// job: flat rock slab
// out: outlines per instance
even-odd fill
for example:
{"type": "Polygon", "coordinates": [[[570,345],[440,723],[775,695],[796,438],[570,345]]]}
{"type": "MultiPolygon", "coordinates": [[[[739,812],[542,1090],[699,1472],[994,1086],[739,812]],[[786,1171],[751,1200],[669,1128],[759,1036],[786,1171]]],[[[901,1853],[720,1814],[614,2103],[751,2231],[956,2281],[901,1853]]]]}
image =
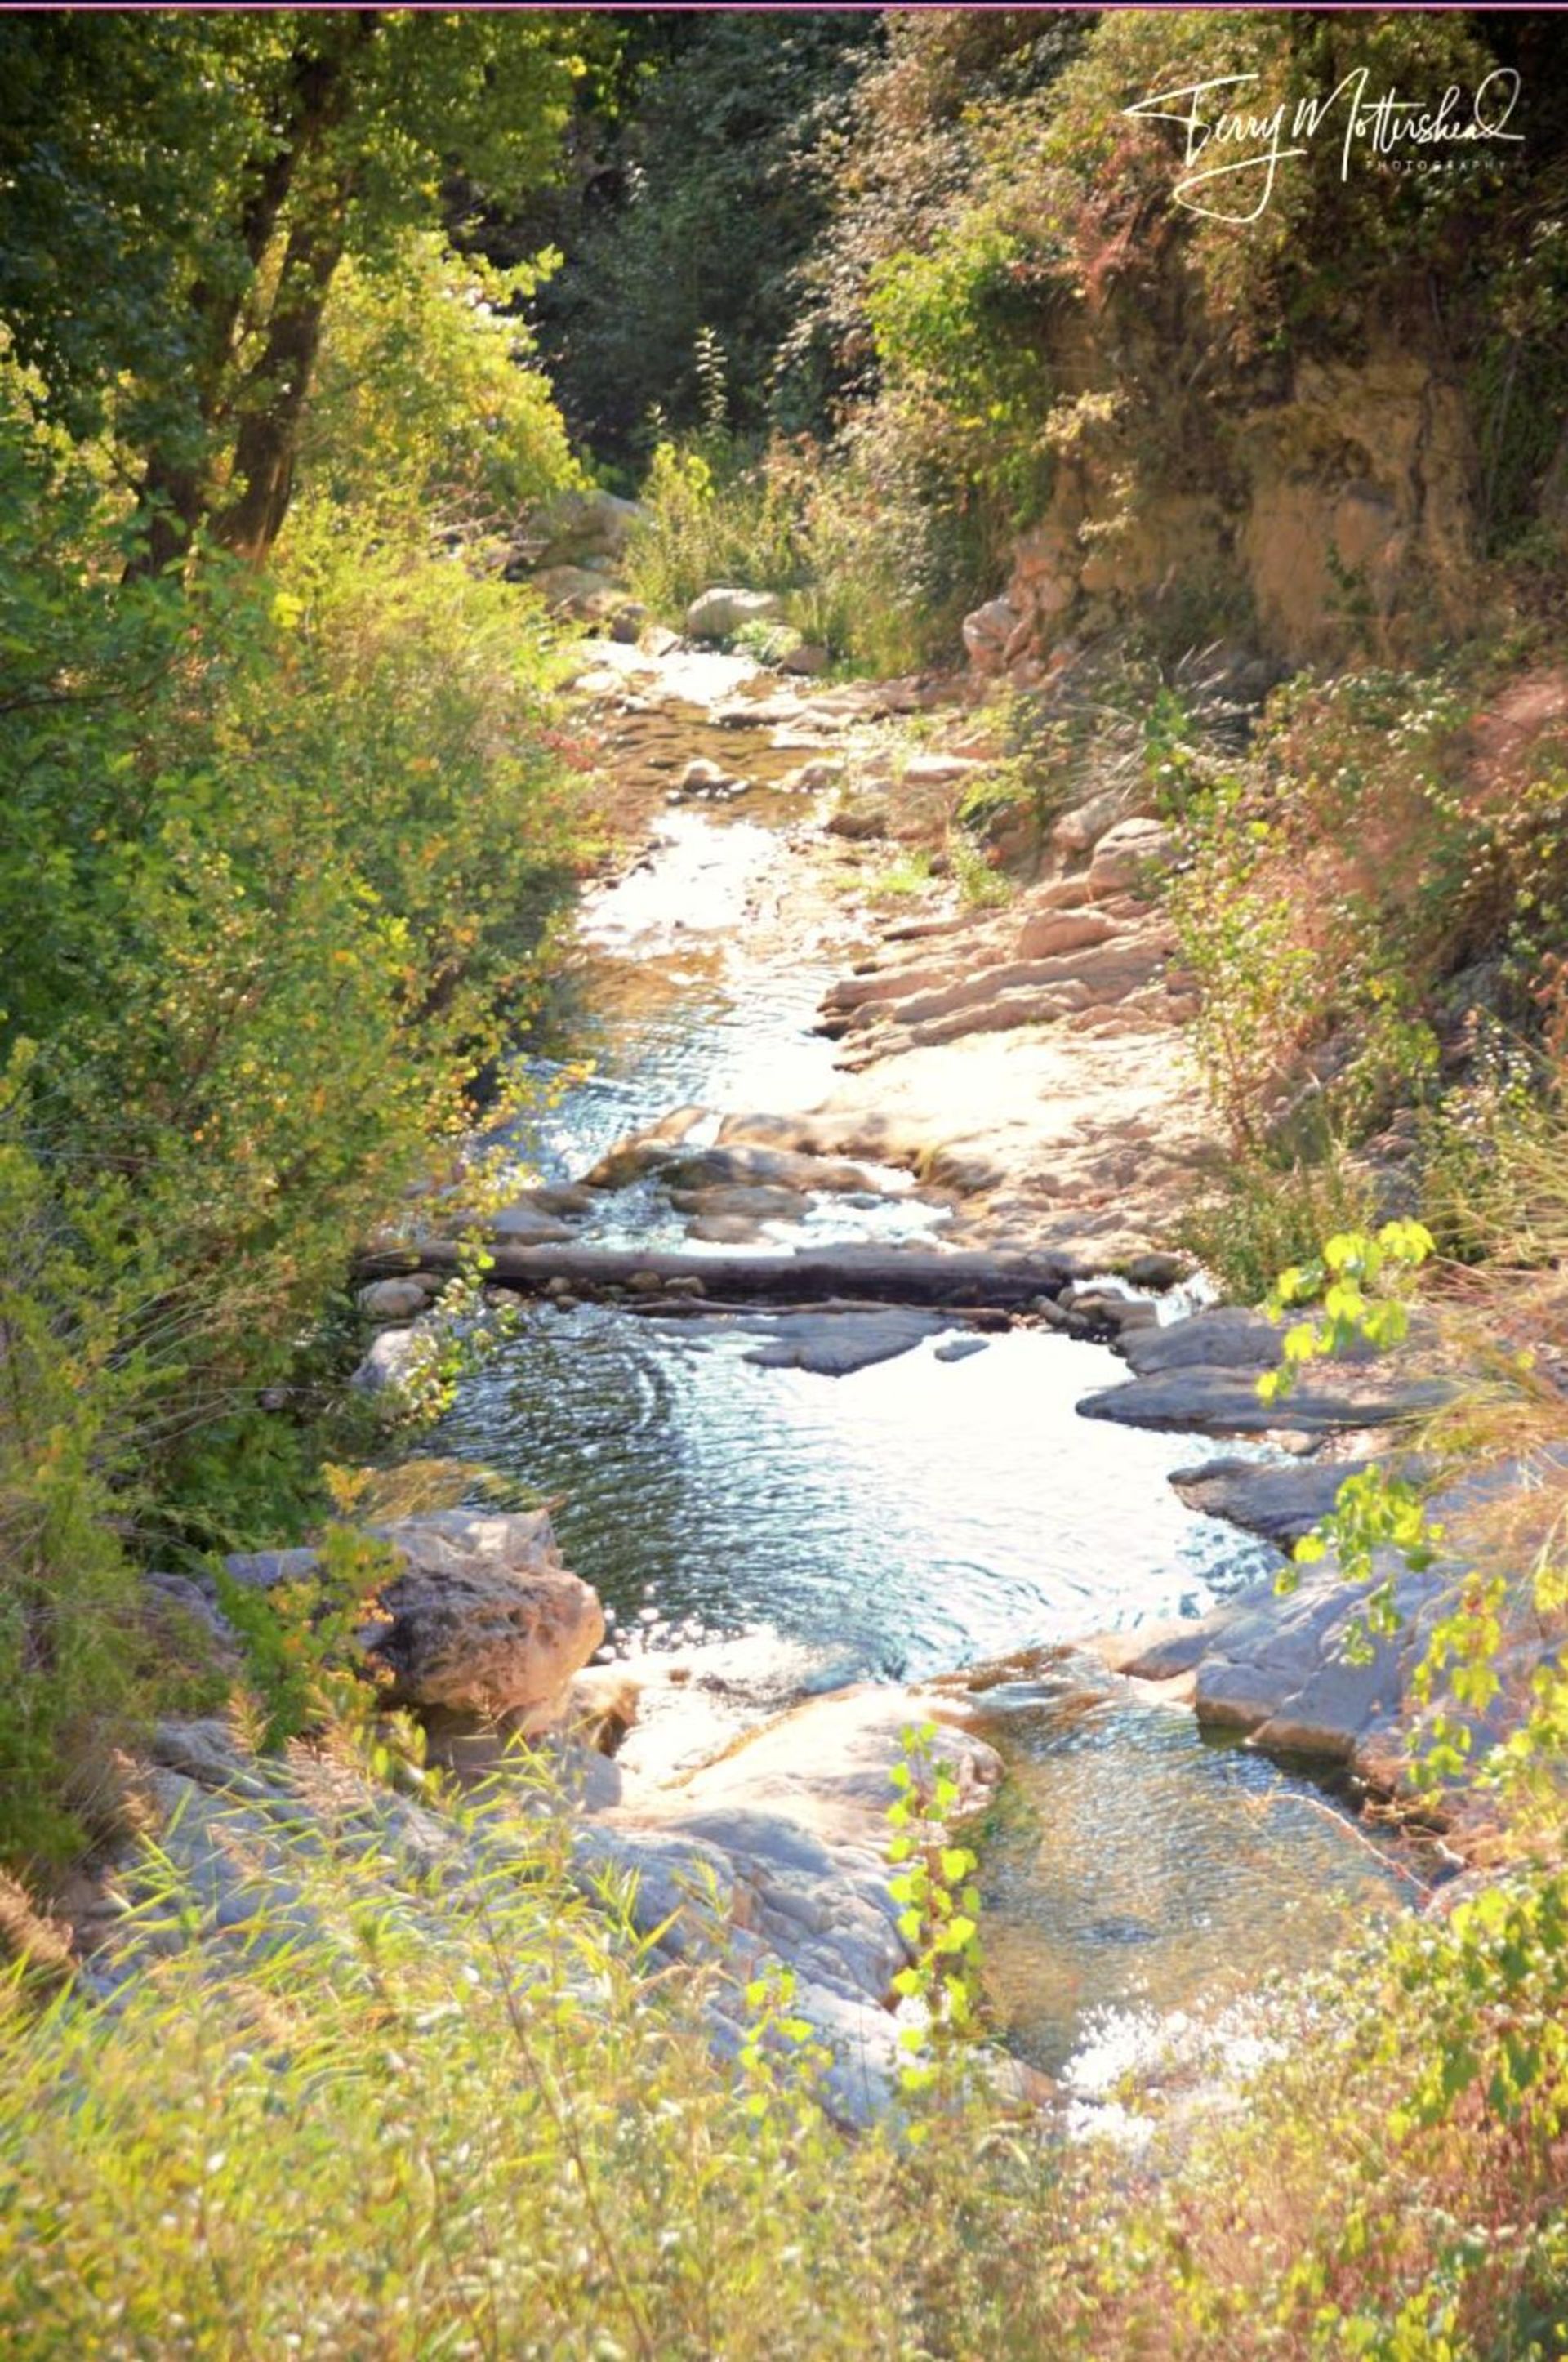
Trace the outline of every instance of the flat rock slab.
{"type": "Polygon", "coordinates": [[[876,1192],[876,1178],[857,1164],[752,1144],[726,1144],[690,1153],[676,1153],[663,1168],[663,1183],[672,1190],[696,1191],[717,1187],[751,1186],[800,1192],[876,1192]]]}
{"type": "Polygon", "coordinates": [[[1394,1573],[1400,1628],[1391,1638],[1376,1638],[1364,1657],[1355,1634],[1370,1585],[1347,1584],[1329,1560],[1304,1575],[1291,1595],[1280,1596],[1271,1584],[1255,1587],[1121,1662],[1132,1677],[1157,1682],[1191,1674],[1197,1718],[1206,1727],[1243,1732],[1268,1749],[1362,1764],[1363,1753],[1386,1762],[1389,1738],[1408,1712],[1408,1679],[1425,1650],[1430,1617],[1453,1578],[1437,1568],[1417,1576],[1386,1561],[1377,1573],[1394,1573]]]}
{"type": "Polygon", "coordinates": [[[934,1359],[946,1363],[961,1362],[986,1351],[988,1340],[981,1336],[965,1335],[949,1339],[935,1349],[934,1359]]]}
{"type": "MultiPolygon", "coordinates": [[[[1077,1405],[1079,1416],[1148,1428],[1217,1434],[1256,1435],[1285,1431],[1319,1434],[1335,1430],[1392,1424],[1435,1409],[1451,1396],[1452,1388],[1444,1381],[1386,1377],[1344,1370],[1320,1381],[1302,1381],[1284,1401],[1265,1404],[1258,1397],[1254,1375],[1236,1369],[1190,1365],[1139,1378],[1089,1395],[1077,1405]]],[[[1130,1346],[1156,1332],[1142,1331],[1128,1340],[1130,1346]]]]}
{"type": "Polygon", "coordinates": [[[1237,1458],[1223,1458],[1174,1472],[1169,1482],[1189,1508],[1225,1519],[1268,1540],[1287,1548],[1312,1529],[1332,1510],[1341,1485],[1370,1463],[1361,1460],[1305,1460],[1278,1465],[1237,1458]]]}
{"type": "MultiPolygon", "coordinates": [[[[942,1314],[892,1308],[870,1312],[812,1312],[780,1315],[769,1321],[767,1340],[744,1357],[753,1365],[767,1368],[791,1368],[828,1376],[843,1376],[900,1356],[916,1348],[928,1337],[941,1333],[947,1325],[942,1314]]],[[[977,1350],[981,1341],[971,1341],[968,1350],[977,1350]]]]}
{"type": "Polygon", "coordinates": [[[1127,1340],[1122,1353],[1136,1376],[1149,1376],[1194,1366],[1258,1372],[1277,1366],[1282,1357],[1282,1330],[1259,1314],[1244,1309],[1226,1307],[1205,1310],[1127,1340]]]}
{"type": "Polygon", "coordinates": [[[959,1791],[955,1818],[973,1814],[988,1801],[1002,1775],[1000,1758],[967,1724],[966,1702],[896,1687],[863,1685],[809,1700],[674,1784],[644,1792],[584,1826],[577,1842],[586,1868],[628,1871],[635,1878],[635,1917],[664,1949],[688,1954],[704,1943],[704,1917],[745,1976],[781,1962],[795,1973],[795,2012],[808,2020],[830,2053],[829,2085],[836,2111],[855,2122],[867,2122],[889,2103],[898,2090],[898,2024],[889,2008],[892,1980],[910,1958],[889,1888],[887,1810],[897,1795],[892,1772],[905,1759],[902,1734],[911,1725],[941,1724],[935,1753],[953,1767],[959,1791]]]}

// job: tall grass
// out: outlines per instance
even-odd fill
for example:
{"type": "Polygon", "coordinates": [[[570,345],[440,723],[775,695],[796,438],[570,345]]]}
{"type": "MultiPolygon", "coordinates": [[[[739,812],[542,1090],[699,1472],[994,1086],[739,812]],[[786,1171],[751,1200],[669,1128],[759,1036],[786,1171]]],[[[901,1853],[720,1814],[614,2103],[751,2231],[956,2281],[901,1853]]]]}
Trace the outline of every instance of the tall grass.
{"type": "Polygon", "coordinates": [[[679,626],[690,603],[708,587],[730,585],[776,591],[782,597],[787,619],[804,641],[823,646],[844,669],[887,677],[913,669],[956,635],[956,617],[932,608],[915,549],[924,525],[908,506],[880,496],[849,464],[812,449],[777,444],[759,455],[746,455],[715,430],[680,446],[665,442],[656,451],[642,494],[646,513],[627,551],[627,578],[634,594],[665,620],[679,626]]]}
{"type": "Polygon", "coordinates": [[[1353,2353],[1431,2361],[1551,2354],[1568,2253],[1558,2195],[1568,1977],[1562,1881],[1540,1880],[1442,1926],[1413,1924],[1271,2019],[1284,2044],[1240,2107],[1154,2114],[1149,2155],[1062,2145],[1053,2126],[975,2103],[859,2136],[841,2131],[824,2108],[809,2054],[779,2025],[714,2060],[714,2025],[767,2017],[769,1995],[736,1990],[699,1942],[675,1968],[634,1934],[625,1890],[581,1893],[559,1819],[489,1803],[465,1830],[315,1771],[292,1824],[283,1784],[223,1805],[196,1793],[146,1873],[121,1936],[140,1963],[106,2007],[80,1990],[0,1990],[0,2349],[24,2362],[292,2355],[423,2362],[428,2357],[887,2357],[1317,2362],[1353,2353]],[[1520,2025],[1543,2028],[1545,2072],[1508,2082],[1520,2025]]]}

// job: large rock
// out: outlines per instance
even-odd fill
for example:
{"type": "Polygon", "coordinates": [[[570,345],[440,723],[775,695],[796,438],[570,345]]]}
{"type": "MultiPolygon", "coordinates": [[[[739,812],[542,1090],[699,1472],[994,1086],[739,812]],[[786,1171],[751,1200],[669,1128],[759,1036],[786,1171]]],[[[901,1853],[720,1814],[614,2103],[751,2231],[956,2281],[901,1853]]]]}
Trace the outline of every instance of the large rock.
{"type": "Polygon", "coordinates": [[[1169,866],[1176,847],[1172,831],[1164,823],[1153,818],[1138,817],[1118,822],[1095,844],[1088,876],[1095,895],[1108,895],[1140,887],[1150,876],[1169,866]]]}
{"type": "Polygon", "coordinates": [[[1110,788],[1090,796],[1083,803],[1063,814],[1053,825],[1050,841],[1057,852],[1068,856],[1080,855],[1091,852],[1123,820],[1127,798],[1124,789],[1110,788]]]}
{"type": "Polygon", "coordinates": [[[1193,1366],[1213,1369],[1228,1368],[1256,1373],[1277,1367],[1282,1358],[1283,1329],[1262,1315],[1242,1308],[1223,1306],[1203,1310],[1129,1342],[1124,1356],[1140,1377],[1193,1366]]]}
{"type": "Polygon", "coordinates": [[[778,621],[783,614],[782,602],[776,594],[730,587],[712,587],[701,593],[687,609],[686,632],[692,639],[713,642],[730,639],[747,624],[778,621]]]}
{"type": "Polygon", "coordinates": [[[690,1191],[739,1186],[835,1193],[875,1192],[876,1178],[856,1164],[747,1143],[724,1143],[678,1155],[665,1165],[664,1180],[669,1188],[690,1191]]]}
{"type": "Polygon", "coordinates": [[[1330,1561],[1309,1571],[1288,1596],[1279,1597],[1272,1584],[1259,1586],[1122,1660],[1122,1670],[1139,1680],[1190,1679],[1197,1717],[1207,1727],[1242,1732],[1271,1750],[1347,1760],[1373,1776],[1402,1749],[1402,1734],[1411,1718],[1410,1678],[1426,1648],[1432,1617],[1452,1586],[1453,1573],[1434,1569],[1417,1576],[1384,1552],[1377,1562],[1378,1576],[1393,1573],[1400,1626],[1395,1633],[1363,1645],[1357,1637],[1370,1585],[1349,1585],[1330,1561]]]}
{"type": "MultiPolygon", "coordinates": [[[[433,1512],[371,1531],[393,1549],[403,1566],[379,1592],[385,1622],[368,1635],[368,1652],[392,1674],[392,1702],[494,1719],[505,1716],[513,1727],[526,1732],[547,1727],[559,1711],[571,1678],[604,1639],[604,1618],[597,1595],[560,1561],[547,1512],[494,1515],[454,1510],[433,1512]]],[[[321,1563],[314,1550],[231,1555],[225,1563],[231,1579],[255,1589],[311,1578],[321,1563]]]]}
{"type": "Polygon", "coordinates": [[[809,1700],[671,1783],[632,1792],[626,1805],[593,1820],[580,1833],[579,1854],[591,1871],[611,1868],[635,1875],[635,1917],[662,1948],[679,1953],[723,1948],[744,1978],[783,1963],[797,1978],[794,2006],[829,2050],[829,2093],[837,2111],[853,2121],[867,2122],[897,2097],[899,2052],[890,1984],[910,1956],[889,1886],[887,1814],[898,1793],[891,1774],[904,1758],[902,1733],[910,1725],[941,1724],[935,1753],[953,1766],[959,1792],[955,1818],[978,1811],[995,1792],[1003,1767],[989,1745],[964,1725],[968,1710],[959,1700],[881,1685],[857,1687],[809,1700]]]}
{"type": "Polygon", "coordinates": [[[1224,1457],[1173,1473],[1169,1481],[1184,1503],[1194,1510],[1227,1520],[1281,1546],[1289,1547],[1317,1526],[1332,1509],[1342,1484],[1368,1465],[1364,1461],[1311,1459],[1276,1463],[1224,1457]]]}
{"type": "Polygon", "coordinates": [[[488,1218],[488,1225],[495,1239],[516,1244],[564,1242],[575,1235],[569,1224],[533,1203],[521,1200],[501,1209],[488,1218]]]}
{"type": "Polygon", "coordinates": [[[359,1289],[358,1298],[360,1308],[372,1321],[393,1323],[413,1321],[425,1310],[429,1301],[429,1291],[418,1278],[398,1276],[373,1282],[359,1289]]]}
{"type": "Polygon", "coordinates": [[[765,1368],[792,1368],[823,1376],[844,1376],[902,1355],[949,1327],[945,1315],[902,1308],[889,1308],[872,1311],[823,1311],[781,1315],[768,1323],[767,1340],[745,1354],[747,1363],[765,1368]]]}
{"type": "MultiPolygon", "coordinates": [[[[1440,1407],[1454,1392],[1449,1383],[1347,1369],[1303,1379],[1285,1399],[1265,1404],[1257,1394],[1255,1378],[1236,1370],[1192,1364],[1142,1377],[1091,1394],[1077,1404],[1078,1416],[1143,1427],[1210,1434],[1259,1435],[1280,1431],[1320,1434],[1334,1430],[1394,1424],[1440,1407]]],[[[1130,1345],[1163,1332],[1142,1330],[1128,1339],[1130,1345]]]]}
{"type": "Polygon", "coordinates": [[[604,1639],[604,1617],[597,1595],[561,1562],[547,1512],[492,1517],[451,1510],[404,1522],[387,1535],[406,1562],[406,1571],[381,1591],[390,1628],[376,1639],[375,1653],[392,1672],[396,1699],[423,1708],[438,1707],[493,1718],[504,1716],[519,1729],[541,1728],[554,1718],[570,1680],[604,1639]]]}
{"type": "Polygon", "coordinates": [[[389,1394],[402,1385],[413,1368],[420,1352],[420,1332],[413,1327],[387,1327],[375,1338],[364,1357],[353,1373],[349,1384],[358,1392],[371,1394],[389,1394]]]}
{"type": "Polygon", "coordinates": [[[973,669],[987,678],[999,676],[1005,668],[1021,637],[1027,633],[1027,619],[1008,599],[999,598],[987,602],[963,618],[961,629],[964,645],[973,669]]]}
{"type": "Polygon", "coordinates": [[[550,607],[582,620],[601,621],[613,614],[626,601],[626,593],[601,573],[574,565],[558,565],[543,568],[531,578],[533,587],[550,607]]]}

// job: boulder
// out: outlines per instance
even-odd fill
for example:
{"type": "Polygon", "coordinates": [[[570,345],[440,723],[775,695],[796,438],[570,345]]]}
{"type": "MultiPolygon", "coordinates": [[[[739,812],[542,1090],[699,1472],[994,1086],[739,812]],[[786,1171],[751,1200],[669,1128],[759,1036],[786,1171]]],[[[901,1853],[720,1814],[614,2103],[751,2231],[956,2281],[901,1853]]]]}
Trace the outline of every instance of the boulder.
{"type": "Polygon", "coordinates": [[[1027,919],[1015,944],[1015,956],[1025,961],[1061,957],[1081,950],[1093,948],[1111,939],[1117,931],[1112,922],[1100,912],[1044,910],[1027,919]]]}
{"type": "MultiPolygon", "coordinates": [[[[740,1187],[799,1191],[845,1192],[875,1191],[875,1179],[859,1164],[783,1149],[743,1142],[719,1144],[680,1154],[667,1166],[665,1179],[669,1188],[693,1192],[740,1187]]],[[[749,1206],[727,1210],[757,1210],[749,1206]]]]}
{"type": "Polygon", "coordinates": [[[843,757],[827,757],[806,762],[774,783],[780,791],[805,793],[820,792],[837,784],[843,776],[844,767],[843,757]]]}
{"type": "Polygon", "coordinates": [[[583,1186],[591,1190],[616,1190],[629,1186],[675,1158],[684,1137],[706,1118],[708,1110],[690,1105],[673,1112],[646,1131],[624,1136],[602,1155],[585,1176],[583,1186]]]}
{"type": "Polygon", "coordinates": [[[687,763],[674,793],[682,800],[713,797],[728,791],[736,791],[744,784],[735,775],[710,758],[695,757],[687,763]]]}
{"type": "Polygon", "coordinates": [[[953,1363],[964,1361],[986,1351],[989,1341],[984,1337],[972,1334],[966,1334],[949,1338],[934,1349],[934,1359],[944,1363],[953,1363]]]}
{"type": "Polygon", "coordinates": [[[489,1219],[489,1227],[496,1239],[515,1244],[564,1242],[574,1235],[570,1227],[556,1216],[529,1204],[519,1203],[504,1208],[489,1219]]]}
{"type": "Polygon", "coordinates": [[[376,1394],[394,1389],[403,1384],[419,1352],[419,1332],[409,1327],[388,1327],[377,1336],[349,1380],[351,1387],[359,1392],[376,1394]]]}
{"type": "Polygon", "coordinates": [[[1216,1306],[1129,1342],[1125,1357],[1139,1377],[1191,1366],[1258,1372],[1277,1367],[1282,1356],[1283,1329],[1262,1315],[1242,1308],[1216,1306]]]}
{"type": "Polygon", "coordinates": [[[730,639],[748,623],[778,621],[783,614],[782,602],[776,594],[730,587],[713,587],[702,592],[687,609],[686,631],[692,639],[713,642],[730,639]]]}
{"type": "Polygon", "coordinates": [[[1168,866],[1176,852],[1175,840],[1170,828],[1154,818],[1134,818],[1116,822],[1095,844],[1088,875],[1091,887],[1097,895],[1108,895],[1135,888],[1150,875],[1168,866]]]}
{"type": "MultiPolygon", "coordinates": [[[[935,1752],[953,1769],[957,1793],[954,1821],[987,1805],[1001,1778],[1001,1760],[966,1723],[969,1709],[950,1696],[869,1684],[813,1698],[742,1737],[715,1758],[653,1789],[634,1788],[626,1805],[589,1821],[578,1833],[578,1855],[590,1880],[608,1868],[634,1877],[633,1918],[662,1952],[682,1958],[722,1948],[736,1973],[734,2000],[717,2003],[738,2017],[745,1979],[783,1964],[796,1979],[793,2006],[827,2050],[826,2095],[834,2112],[852,2123],[869,2123],[897,2097],[900,2056],[891,1983],[910,1957],[889,1888],[887,1818],[910,1725],[941,1724],[935,1752]]],[[[692,1651],[692,1686],[701,1680],[701,1659],[722,1651],[692,1651]]]]}
{"type": "Polygon", "coordinates": [[[394,1700],[425,1709],[438,1707],[493,1719],[504,1715],[517,1730],[544,1728],[559,1711],[572,1676],[587,1663],[604,1638],[604,1617],[596,1593],[561,1562],[547,1512],[488,1516],[457,1509],[403,1521],[384,1535],[405,1562],[405,1571],[382,1588],[380,1600],[390,1623],[374,1642],[374,1655],[392,1672],[394,1700]]]}
{"type": "Polygon", "coordinates": [[[789,1186],[743,1182],[712,1184],[690,1188],[674,1188],[669,1192],[671,1204],[679,1213],[700,1218],[741,1217],[754,1223],[769,1220],[799,1218],[802,1210],[800,1190],[789,1186]]]}
{"type": "Polygon", "coordinates": [[[1452,1570],[1410,1573],[1388,1552],[1376,1554],[1376,1577],[1392,1576],[1399,1627],[1364,1644],[1359,1630],[1371,1584],[1349,1584],[1330,1560],[1309,1571],[1285,1598],[1270,1584],[1249,1591],[1122,1661],[1121,1670],[1135,1678],[1159,1680],[1191,1675],[1195,1710],[1205,1727],[1245,1732],[1265,1749],[1346,1760],[1368,1772],[1399,1752],[1397,1733],[1411,1716],[1410,1678],[1426,1648],[1430,1621],[1453,1584],[1452,1570]]]}
{"type": "Polygon", "coordinates": [[[428,1300],[428,1291],[419,1280],[412,1277],[393,1277],[370,1283],[358,1291],[358,1301],[360,1308],[371,1320],[405,1323],[414,1319],[425,1309],[428,1300]]]}
{"type": "MultiPolygon", "coordinates": [[[[392,1674],[393,1702],[494,1719],[505,1716],[514,1729],[532,1732],[548,1726],[563,1705],[569,1683],[604,1639],[604,1617],[596,1594],[561,1562],[547,1513],[485,1514],[460,1510],[436,1511],[369,1530],[402,1561],[402,1571],[383,1584],[379,1595],[384,1620],[364,1636],[368,1654],[392,1674]]],[[[232,1581],[258,1590],[314,1578],[321,1562],[314,1549],[230,1555],[224,1563],[232,1581]]]]}
{"type": "Polygon", "coordinates": [[[829,650],[819,644],[802,642],[783,654],[778,659],[779,669],[793,676],[813,678],[821,676],[827,668],[830,660],[829,650]]]}
{"type": "Polygon", "coordinates": [[[964,645],[973,669],[986,678],[1000,674],[1005,668],[1011,646],[1024,619],[1008,599],[998,597],[964,617],[961,628],[964,645]]]}
{"type": "Polygon", "coordinates": [[[1051,843],[1057,852],[1068,856],[1088,854],[1123,818],[1125,791],[1119,788],[1104,789],[1060,817],[1051,830],[1051,843]]]}
{"type": "Polygon", "coordinates": [[[1189,1275],[1192,1267],[1190,1258],[1178,1253],[1152,1249],[1131,1256],[1118,1267],[1121,1275],[1133,1285],[1164,1292],[1176,1286],[1189,1275]]]}
{"type": "Polygon", "coordinates": [[[584,620],[601,620],[613,614],[625,602],[625,594],[599,573],[573,565],[560,565],[545,568],[531,577],[532,586],[551,608],[584,620]]]}
{"type": "Polygon", "coordinates": [[[826,833],[853,842],[868,842],[888,837],[890,825],[890,816],[886,807],[876,803],[855,803],[841,808],[831,814],[825,823],[826,833]]]}

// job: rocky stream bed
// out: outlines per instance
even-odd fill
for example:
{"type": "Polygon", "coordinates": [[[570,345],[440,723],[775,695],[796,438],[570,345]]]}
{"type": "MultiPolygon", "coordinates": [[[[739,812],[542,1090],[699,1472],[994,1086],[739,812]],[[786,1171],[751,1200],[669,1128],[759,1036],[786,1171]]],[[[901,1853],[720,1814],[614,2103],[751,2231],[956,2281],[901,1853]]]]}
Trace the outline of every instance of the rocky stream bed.
{"type": "MultiPolygon", "coordinates": [[[[1087,2094],[1125,2063],[1129,2029],[1226,2002],[1427,1892],[1434,1859],[1356,1827],[1357,1796],[1395,1775],[1409,1667],[1439,1578],[1408,1587],[1410,1625],[1363,1665],[1346,1653],[1355,1598],[1328,1567],[1278,1600],[1279,1548],[1321,1514],[1353,1453],[1431,1391],[1361,1366],[1300,1386],[1280,1436],[1254,1390],[1278,1343],[1265,1321],[1204,1302],[1168,1241],[1205,1142],[1180,1044],[1191,997],[1146,886],[1164,833],[1108,803],[1060,822],[1041,878],[1001,907],[896,915],[871,893],[914,767],[961,777],[972,727],[921,685],[779,688],[738,657],[593,643],[579,689],[606,756],[657,814],[634,866],[587,896],[558,1006],[526,1057],[553,1091],[499,1139],[516,1187],[494,1224],[493,1284],[521,1303],[515,1336],[464,1382],[433,1446],[548,1498],[549,1511],[496,1513],[478,1483],[467,1507],[389,1528],[406,1565],[371,1643],[460,1774],[494,1769],[507,1736],[551,1734],[571,1791],[581,1871],[634,1873],[639,1918],[668,1952],[717,1943],[743,1972],[787,1962],[853,2117],[879,2105],[897,2063],[890,1983],[905,1955],[886,1887],[888,1777],[911,1721],[937,1720],[981,1850],[991,2010],[1027,2095],[1040,2070],[1087,2094]],[[927,750],[889,762],[883,718],[913,708],[932,713],[927,750]]],[[[215,1727],[165,1731],[160,1776],[185,1856],[235,1929],[279,1879],[301,1774],[241,1763],[215,1727]]],[[[457,1255],[460,1181],[366,1251],[362,1301],[379,1327],[359,1382],[395,1379],[457,1255]]],[[[363,1804],[393,1853],[454,1843],[420,1806],[363,1804]]],[[[306,1563],[286,1552],[232,1565],[263,1585],[306,1563]]]]}

